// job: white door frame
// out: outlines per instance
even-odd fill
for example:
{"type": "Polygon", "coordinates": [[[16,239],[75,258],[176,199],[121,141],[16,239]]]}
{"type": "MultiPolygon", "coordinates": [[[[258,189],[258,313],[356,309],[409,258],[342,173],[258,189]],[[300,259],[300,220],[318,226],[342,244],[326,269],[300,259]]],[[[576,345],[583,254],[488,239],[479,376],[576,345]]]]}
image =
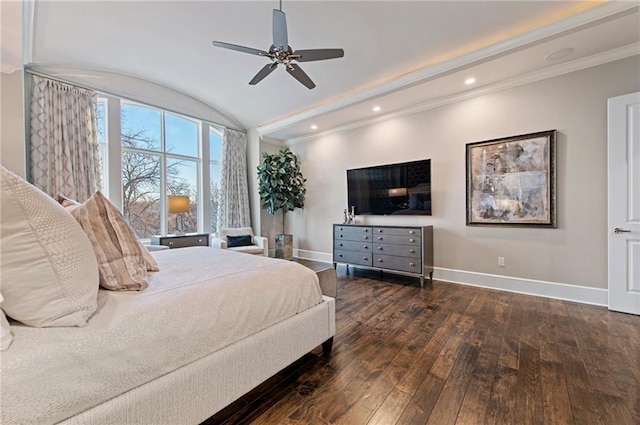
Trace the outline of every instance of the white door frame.
{"type": "Polygon", "coordinates": [[[609,309],[634,314],[640,314],[640,92],[608,99],[608,275],[609,309]]]}

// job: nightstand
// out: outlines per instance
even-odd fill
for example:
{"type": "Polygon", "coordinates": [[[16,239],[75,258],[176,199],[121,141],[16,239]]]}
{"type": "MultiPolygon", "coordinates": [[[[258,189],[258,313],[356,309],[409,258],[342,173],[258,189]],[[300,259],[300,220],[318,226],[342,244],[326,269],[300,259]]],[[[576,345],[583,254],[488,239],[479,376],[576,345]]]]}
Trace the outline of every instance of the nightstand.
{"type": "Polygon", "coordinates": [[[209,234],[186,234],[184,235],[153,236],[151,239],[151,245],[163,245],[173,249],[173,248],[177,248],[197,246],[209,246],[209,234]]]}

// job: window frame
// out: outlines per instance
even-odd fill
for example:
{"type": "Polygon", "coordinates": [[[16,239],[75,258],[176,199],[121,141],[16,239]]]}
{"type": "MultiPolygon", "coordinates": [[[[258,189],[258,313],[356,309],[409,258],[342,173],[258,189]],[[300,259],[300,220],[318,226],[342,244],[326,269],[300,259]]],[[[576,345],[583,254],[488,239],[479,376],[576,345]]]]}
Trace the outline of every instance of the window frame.
{"type": "MultiPolygon", "coordinates": [[[[167,109],[111,95],[99,93],[98,98],[106,103],[104,110],[106,153],[104,174],[103,178],[105,183],[103,191],[118,208],[123,211],[123,198],[122,161],[124,152],[136,152],[160,156],[161,165],[160,188],[160,235],[166,235],[168,230],[167,181],[166,167],[169,159],[195,161],[196,165],[196,185],[198,209],[197,218],[197,233],[213,233],[217,230],[211,228],[210,167],[212,163],[219,163],[223,161],[211,160],[209,140],[209,131],[214,131],[223,138],[224,132],[224,127],[167,109]],[[126,104],[159,111],[161,118],[161,131],[160,150],[126,147],[122,145],[121,120],[122,108],[126,104]],[[170,152],[166,152],[165,117],[166,113],[192,122],[197,125],[198,149],[198,156],[194,157],[170,152]]],[[[149,238],[142,238],[143,242],[149,238]]]]}

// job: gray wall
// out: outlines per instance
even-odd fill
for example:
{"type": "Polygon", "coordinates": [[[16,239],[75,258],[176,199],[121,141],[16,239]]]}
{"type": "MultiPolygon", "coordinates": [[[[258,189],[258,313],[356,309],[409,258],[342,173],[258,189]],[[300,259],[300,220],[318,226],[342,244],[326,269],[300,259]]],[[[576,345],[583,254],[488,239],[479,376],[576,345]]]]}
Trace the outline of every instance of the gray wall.
{"type": "Polygon", "coordinates": [[[295,248],[330,255],[332,248],[332,224],[342,221],[342,212],[347,203],[346,169],[358,167],[428,158],[432,161],[433,217],[358,217],[358,222],[370,224],[434,225],[435,267],[602,288],[607,288],[607,192],[607,98],[638,91],[640,87],[640,56],[630,58],[419,113],[356,129],[337,133],[293,145],[292,149],[301,159],[303,172],[308,181],[306,207],[287,216],[287,232],[295,235],[295,248]],[[558,129],[558,229],[467,227],[465,219],[465,143],[480,141],[541,131],[558,129]],[[506,257],[506,267],[497,267],[497,256],[506,257]]]}
{"type": "Polygon", "coordinates": [[[25,144],[24,104],[23,93],[23,72],[21,69],[10,73],[0,73],[0,91],[1,95],[0,116],[0,161],[6,168],[20,176],[25,177],[26,173],[25,144]]]}

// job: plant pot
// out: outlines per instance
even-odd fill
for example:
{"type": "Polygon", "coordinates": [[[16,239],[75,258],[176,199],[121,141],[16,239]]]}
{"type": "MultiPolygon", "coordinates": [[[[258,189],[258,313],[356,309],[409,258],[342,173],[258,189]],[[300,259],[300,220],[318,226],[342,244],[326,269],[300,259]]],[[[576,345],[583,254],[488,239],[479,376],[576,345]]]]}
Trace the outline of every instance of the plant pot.
{"type": "Polygon", "coordinates": [[[293,260],[293,235],[287,234],[278,234],[276,237],[275,258],[281,258],[287,260],[293,260]]]}

